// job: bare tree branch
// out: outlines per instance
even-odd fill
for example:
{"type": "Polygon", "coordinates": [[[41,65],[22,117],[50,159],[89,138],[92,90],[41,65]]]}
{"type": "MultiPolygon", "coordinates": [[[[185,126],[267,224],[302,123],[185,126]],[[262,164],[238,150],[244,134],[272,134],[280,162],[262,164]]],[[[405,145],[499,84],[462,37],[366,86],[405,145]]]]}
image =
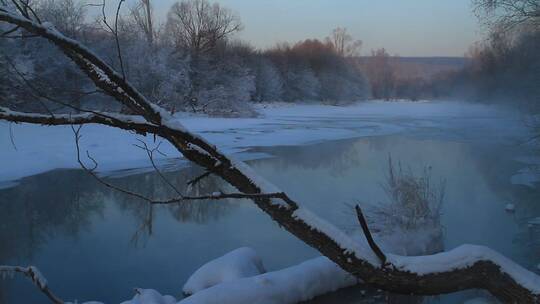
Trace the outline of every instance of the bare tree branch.
{"type": "MultiPolygon", "coordinates": [[[[283,193],[259,193],[255,194],[235,193],[228,193],[216,192],[211,194],[199,196],[187,196],[183,195],[175,188],[179,196],[177,197],[166,199],[158,199],[150,198],[142,194],[119,187],[105,181],[97,175],[96,171],[98,167],[98,163],[95,158],[92,157],[88,151],[86,151],[87,158],[91,160],[92,164],[92,167],[88,167],[81,159],[80,143],[81,136],[80,131],[82,126],[75,128],[72,124],[72,129],[74,133],[77,156],[77,161],[83,170],[85,171],[93,177],[100,183],[107,187],[130,196],[136,197],[149,203],[152,205],[161,205],[172,204],[184,201],[211,200],[232,199],[280,199],[289,204],[295,204],[283,193]]],[[[163,176],[162,177],[167,183],[171,183],[163,176]]],[[[154,168],[159,171],[153,163],[154,168]]]]}
{"type": "Polygon", "coordinates": [[[385,266],[387,260],[386,256],[378,246],[375,242],[368,227],[367,222],[358,204],[357,206],[356,204],[355,208],[358,220],[360,224],[367,241],[370,247],[381,261],[381,266],[385,266]]]}
{"type": "Polygon", "coordinates": [[[102,20],[103,24],[107,27],[109,31],[113,36],[115,40],[116,46],[117,55],[119,62],[120,66],[120,70],[122,74],[123,79],[126,79],[126,76],[123,61],[121,47],[119,40],[118,29],[118,24],[120,12],[122,5],[125,0],[119,0],[118,5],[116,10],[114,28],[108,23],[106,15],[106,0],[103,1],[101,5],[102,11],[102,20]]]}
{"type": "Polygon", "coordinates": [[[47,285],[47,281],[37,268],[33,266],[26,267],[16,266],[4,266],[0,265],[0,274],[20,273],[24,275],[30,279],[39,290],[47,296],[53,303],[58,304],[64,304],[64,301],[57,296],[49,289],[47,285]]]}
{"type": "Polygon", "coordinates": [[[154,153],[157,152],[163,155],[164,154],[159,151],[159,145],[160,147],[161,143],[160,141],[157,146],[151,150],[148,146],[143,140],[137,139],[140,143],[140,145],[134,145],[146,151],[148,157],[154,169],[163,181],[171,188],[181,197],[183,196],[176,186],[173,185],[162,173],[155,163],[154,158],[154,153]]]}

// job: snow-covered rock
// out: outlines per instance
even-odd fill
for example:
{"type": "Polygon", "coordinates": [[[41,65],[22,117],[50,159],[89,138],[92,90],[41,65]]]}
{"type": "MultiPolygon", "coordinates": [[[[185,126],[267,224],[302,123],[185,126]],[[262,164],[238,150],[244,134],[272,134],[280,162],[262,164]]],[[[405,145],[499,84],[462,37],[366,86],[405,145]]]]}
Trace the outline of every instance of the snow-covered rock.
{"type": "Polygon", "coordinates": [[[261,274],[265,272],[265,270],[261,259],[253,249],[246,247],[242,247],[228,253],[203,265],[188,279],[183,288],[183,293],[190,295],[218,284],[232,281],[261,274]]]}

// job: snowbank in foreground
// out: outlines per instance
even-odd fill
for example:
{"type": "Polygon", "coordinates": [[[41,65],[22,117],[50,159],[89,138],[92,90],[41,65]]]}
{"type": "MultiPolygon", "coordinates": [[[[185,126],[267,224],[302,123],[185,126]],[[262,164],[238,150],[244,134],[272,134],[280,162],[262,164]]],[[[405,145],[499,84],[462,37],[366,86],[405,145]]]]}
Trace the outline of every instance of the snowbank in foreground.
{"type": "MultiPolygon", "coordinates": [[[[288,268],[254,276],[221,283],[209,288],[200,290],[196,293],[178,302],[175,298],[169,295],[161,295],[158,291],[151,289],[137,289],[134,298],[120,304],[239,304],[281,304],[296,303],[308,300],[320,295],[357,284],[358,280],[325,257],[318,257],[288,268]]],[[[223,265],[220,261],[224,261],[221,257],[203,266],[205,274],[197,274],[198,280],[202,284],[206,278],[208,284],[216,282],[216,277],[209,272],[214,269],[220,272],[223,265]],[[208,264],[218,261],[210,266],[208,264]]],[[[246,265],[242,266],[242,260],[239,254],[235,253],[237,259],[235,263],[242,268],[247,265],[251,264],[252,260],[249,256],[243,261],[246,265]]],[[[86,302],[82,304],[103,304],[100,302],[86,302]]],[[[230,260],[230,253],[228,256],[225,260],[230,260]]]]}
{"type": "Polygon", "coordinates": [[[194,273],[189,278],[183,288],[183,292],[188,295],[194,294],[200,291],[221,283],[237,280],[243,278],[255,276],[266,272],[261,259],[253,249],[246,247],[242,247],[228,253],[203,265],[194,273]]]}
{"type": "Polygon", "coordinates": [[[237,304],[250,304],[254,303],[265,304],[279,304],[296,303],[308,300],[320,295],[357,284],[358,280],[325,257],[319,257],[285,269],[216,285],[210,288],[200,291],[178,303],[185,304],[222,304],[226,303],[237,304]]]}
{"type": "MultiPolygon", "coordinates": [[[[458,128],[480,132],[486,136],[501,138],[516,133],[516,128],[522,127],[522,121],[518,115],[494,107],[454,102],[364,102],[349,106],[341,107],[321,105],[258,105],[257,109],[262,115],[257,118],[213,118],[180,114],[178,118],[186,128],[199,134],[228,154],[244,152],[249,146],[300,145],[329,140],[390,134],[421,127],[458,128]]],[[[47,127],[25,124],[11,125],[0,121],[0,187],[14,185],[10,181],[58,168],[78,168],[72,131],[68,126],[47,127]],[[13,132],[15,147],[11,143],[11,134],[13,132]]],[[[145,152],[132,145],[138,143],[136,139],[144,139],[152,148],[153,136],[144,137],[109,127],[97,125],[86,125],[81,132],[82,136],[81,143],[83,151],[88,150],[100,163],[99,172],[151,167],[145,152]]],[[[164,166],[176,164],[181,156],[171,145],[164,143],[160,148],[168,157],[157,156],[159,165],[164,166]]]]}

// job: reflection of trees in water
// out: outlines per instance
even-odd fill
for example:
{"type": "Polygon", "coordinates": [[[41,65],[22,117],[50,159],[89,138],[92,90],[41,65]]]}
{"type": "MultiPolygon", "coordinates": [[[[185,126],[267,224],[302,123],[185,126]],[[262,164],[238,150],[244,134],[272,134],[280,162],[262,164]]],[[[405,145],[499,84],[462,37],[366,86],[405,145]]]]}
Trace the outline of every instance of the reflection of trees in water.
{"type": "MultiPolygon", "coordinates": [[[[89,227],[91,215],[103,215],[104,201],[113,201],[124,211],[130,213],[141,225],[153,214],[150,209],[165,208],[180,222],[188,222],[203,223],[218,219],[227,213],[231,206],[230,202],[208,200],[192,202],[183,202],[166,206],[157,206],[153,208],[146,202],[102,186],[86,173],[78,170],[59,170],[27,178],[16,187],[0,190],[0,263],[13,259],[30,259],[34,251],[50,238],[60,234],[76,237],[81,230],[89,227]]],[[[116,185],[142,193],[148,196],[161,198],[177,196],[173,189],[166,185],[155,172],[112,179],[109,180],[116,185]]],[[[210,175],[189,190],[186,182],[201,173],[201,169],[190,167],[177,172],[168,172],[163,174],[184,194],[211,193],[221,189],[225,191],[225,183],[219,178],[210,175]]]]}
{"type": "Polygon", "coordinates": [[[103,209],[103,202],[101,194],[90,190],[93,180],[77,171],[68,170],[49,173],[24,179],[19,186],[0,191],[0,263],[12,259],[30,259],[34,251],[38,249],[48,238],[63,234],[74,237],[89,225],[91,215],[101,213],[103,209]]]}
{"type": "MultiPolygon", "coordinates": [[[[143,244],[152,233],[155,214],[159,208],[165,208],[178,222],[192,222],[200,224],[219,219],[227,214],[233,205],[226,200],[209,200],[185,201],[164,206],[158,205],[152,206],[147,202],[104,187],[98,187],[103,195],[112,198],[124,212],[129,212],[138,223],[132,239],[135,245],[143,244]]],[[[191,166],[176,172],[162,172],[165,178],[175,186],[176,190],[166,184],[159,175],[154,172],[124,177],[120,179],[109,179],[108,181],[121,188],[140,193],[148,197],[161,199],[179,196],[176,191],[186,195],[196,196],[204,194],[210,194],[218,190],[226,190],[227,184],[219,178],[211,175],[203,179],[194,186],[188,186],[187,182],[203,173],[200,168],[191,166]]]]}
{"type": "MultiPolygon", "coordinates": [[[[164,206],[153,206],[157,208],[165,207],[179,222],[185,222],[206,223],[206,222],[219,219],[227,213],[231,206],[231,204],[224,200],[219,201],[209,200],[200,200],[192,202],[188,201],[171,204],[164,206]]],[[[211,194],[219,190],[227,191],[229,186],[222,180],[215,176],[211,175],[203,179],[194,186],[188,186],[187,182],[203,173],[200,168],[190,166],[179,171],[175,172],[163,172],[163,174],[175,187],[181,194],[196,196],[206,194],[211,194]]],[[[143,174],[125,177],[121,179],[110,179],[111,182],[123,188],[136,191],[150,197],[163,199],[178,196],[175,190],[165,183],[158,174],[152,172],[143,174]]],[[[147,217],[149,212],[149,207],[147,202],[131,197],[119,192],[102,187],[101,191],[107,191],[104,195],[109,195],[113,197],[122,210],[132,213],[134,217],[141,219],[147,217]]]]}
{"type": "MultiPolygon", "coordinates": [[[[27,264],[32,258],[35,252],[50,239],[58,235],[65,235],[76,238],[80,231],[89,227],[91,215],[100,214],[103,210],[103,200],[99,193],[88,190],[94,182],[86,175],[74,170],[67,171],[57,171],[32,177],[26,178],[17,187],[0,190],[0,264],[27,264]]],[[[0,303],[5,303],[12,280],[0,280],[0,303]]]]}
{"type": "MultiPolygon", "coordinates": [[[[103,186],[85,172],[78,170],[58,170],[23,179],[17,187],[0,190],[0,264],[27,264],[48,240],[61,235],[77,238],[80,232],[90,227],[92,216],[104,216],[106,202],[114,202],[122,211],[130,214],[137,221],[132,240],[136,244],[151,235],[153,219],[157,213],[158,208],[170,213],[178,222],[187,222],[204,223],[218,219],[226,214],[234,205],[226,201],[207,201],[185,202],[163,206],[150,206],[147,202],[136,199],[103,186]]],[[[153,197],[174,197],[176,193],[165,184],[155,172],[147,173],[108,180],[112,183],[153,197]]],[[[163,173],[173,184],[178,185],[178,189],[186,194],[201,193],[211,193],[220,189],[224,191],[229,190],[220,179],[213,176],[204,179],[194,189],[187,189],[186,182],[201,173],[201,169],[190,167],[179,171],[163,173]]],[[[0,280],[0,303],[5,303],[6,291],[10,290],[11,280],[0,280]]]]}

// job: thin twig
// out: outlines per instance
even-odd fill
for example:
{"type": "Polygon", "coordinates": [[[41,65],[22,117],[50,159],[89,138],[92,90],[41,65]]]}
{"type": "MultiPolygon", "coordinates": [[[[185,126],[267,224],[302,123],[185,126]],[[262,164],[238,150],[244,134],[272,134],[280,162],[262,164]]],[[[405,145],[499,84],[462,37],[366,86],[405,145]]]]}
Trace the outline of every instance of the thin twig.
{"type": "Polygon", "coordinates": [[[187,183],[188,186],[194,186],[200,182],[202,180],[207,177],[211,175],[213,173],[210,171],[205,171],[204,173],[189,181],[187,183]]]}
{"type": "Polygon", "coordinates": [[[160,141],[157,146],[153,149],[150,149],[147,144],[143,140],[139,139],[137,139],[141,144],[141,146],[137,145],[134,145],[137,147],[142,149],[146,151],[148,157],[154,169],[163,181],[170,187],[181,197],[183,197],[183,196],[176,186],[171,183],[163,174],[156,164],[155,165],[154,157],[154,153],[157,152],[161,154],[161,155],[165,155],[160,151],[159,152],[159,147],[162,143],[160,141]]]}
{"type": "Polygon", "coordinates": [[[117,54],[119,61],[120,66],[120,70],[122,74],[123,79],[126,80],[126,76],[123,61],[120,43],[119,40],[118,29],[118,25],[119,15],[121,8],[122,5],[125,0],[120,0],[118,4],[116,12],[115,19],[114,29],[111,27],[107,21],[105,10],[105,4],[106,4],[105,0],[103,0],[102,7],[103,22],[109,30],[113,35],[115,39],[117,54]]]}
{"type": "Polygon", "coordinates": [[[283,200],[286,203],[292,208],[299,208],[295,202],[288,198],[286,194],[282,192],[276,193],[262,193],[256,194],[234,193],[226,193],[218,192],[211,194],[199,196],[182,196],[161,200],[150,198],[142,194],[121,188],[105,181],[96,174],[96,171],[98,167],[98,163],[96,159],[92,157],[88,151],[86,150],[87,158],[92,161],[93,165],[91,168],[84,164],[80,155],[80,140],[81,138],[80,131],[83,125],[76,127],[72,125],[71,128],[74,133],[77,157],[77,161],[83,170],[90,174],[93,177],[100,183],[107,187],[122,193],[138,198],[147,202],[152,205],[161,205],[172,204],[186,201],[209,200],[234,199],[269,199],[274,198],[283,200]]]}

